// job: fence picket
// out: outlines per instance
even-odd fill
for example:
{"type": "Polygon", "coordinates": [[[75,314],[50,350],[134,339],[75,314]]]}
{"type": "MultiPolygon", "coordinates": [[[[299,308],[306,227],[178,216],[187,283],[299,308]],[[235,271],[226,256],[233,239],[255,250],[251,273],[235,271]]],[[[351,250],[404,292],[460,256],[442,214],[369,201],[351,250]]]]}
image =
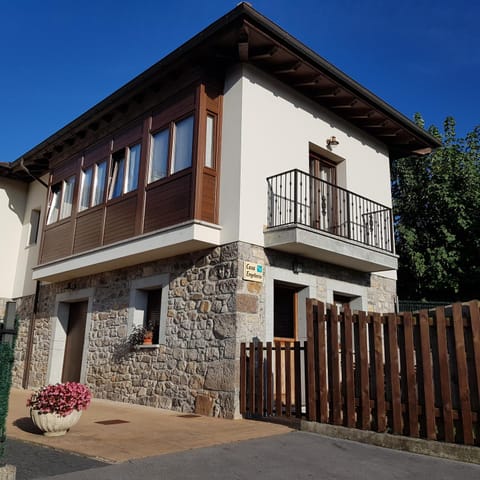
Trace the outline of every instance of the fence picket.
{"type": "Polygon", "coordinates": [[[296,341],[294,344],[294,382],[295,398],[294,402],[295,408],[295,416],[300,419],[302,415],[302,393],[301,370],[301,351],[300,342],[296,341]]]}
{"type": "Polygon", "coordinates": [[[423,372],[424,403],[423,408],[424,414],[426,435],[428,439],[436,440],[435,415],[434,393],[433,380],[433,368],[431,358],[430,340],[428,310],[421,310],[419,319],[420,323],[420,337],[423,372]]]}
{"type": "Polygon", "coordinates": [[[256,411],[260,416],[264,414],[263,406],[264,408],[264,373],[263,350],[263,343],[260,341],[256,343],[257,371],[256,380],[257,378],[257,385],[256,390],[257,394],[256,399],[257,400],[256,411]]]}
{"type": "Polygon", "coordinates": [[[407,411],[409,431],[409,435],[413,437],[418,437],[419,435],[418,414],[415,367],[415,358],[413,332],[413,320],[411,312],[406,312],[403,317],[404,331],[404,344],[405,358],[405,368],[407,395],[406,394],[408,407],[407,411]]]}
{"type": "Polygon", "coordinates": [[[247,381],[246,377],[247,371],[246,372],[247,367],[246,344],[242,342],[240,349],[240,411],[241,415],[246,414],[246,409],[247,401],[246,397],[247,387],[247,381]]]}
{"type": "Polygon", "coordinates": [[[272,383],[273,378],[272,351],[272,342],[267,342],[266,347],[266,362],[265,367],[267,384],[266,385],[266,415],[271,416],[273,412],[273,381],[272,383]]]}
{"type": "Polygon", "coordinates": [[[289,417],[291,416],[292,406],[292,400],[291,396],[292,388],[291,379],[292,381],[291,359],[291,355],[290,342],[285,342],[285,352],[284,350],[285,358],[285,385],[286,395],[285,393],[286,401],[285,399],[286,416],[289,417]]]}
{"type": "Polygon", "coordinates": [[[352,313],[348,305],[344,305],[344,315],[342,324],[343,328],[341,349],[342,353],[343,384],[345,404],[344,425],[348,427],[355,427],[355,396],[353,356],[353,334],[352,313]]]}
{"type": "Polygon", "coordinates": [[[248,409],[251,415],[255,413],[255,370],[256,372],[255,365],[256,361],[255,348],[255,344],[252,342],[250,342],[249,353],[250,353],[249,360],[249,375],[250,393],[248,401],[248,409]]]}
{"type": "Polygon", "coordinates": [[[470,314],[472,335],[473,351],[473,363],[475,371],[473,376],[476,380],[477,393],[477,403],[478,407],[477,416],[477,429],[476,444],[480,446],[480,313],[478,301],[471,301],[469,304],[469,310],[470,314]]]}
{"type": "Polygon", "coordinates": [[[461,303],[456,303],[452,305],[453,317],[457,366],[459,394],[460,398],[461,417],[463,440],[466,445],[473,445],[472,419],[470,399],[470,392],[468,378],[467,363],[465,347],[464,333],[464,329],[461,303]]]}
{"type": "Polygon", "coordinates": [[[277,341],[275,343],[275,412],[277,417],[282,416],[282,364],[281,359],[282,355],[281,342],[277,341]]]}
{"type": "Polygon", "coordinates": [[[359,312],[358,318],[359,326],[358,330],[359,336],[359,349],[360,385],[360,405],[361,403],[360,412],[361,412],[360,419],[360,428],[367,430],[370,426],[370,403],[369,380],[368,358],[367,333],[366,312],[359,312]]]}
{"type": "Polygon", "coordinates": [[[331,400],[330,405],[331,417],[334,425],[341,425],[341,411],[342,407],[341,402],[340,371],[339,357],[338,318],[336,307],[329,310],[329,341],[328,350],[330,362],[329,374],[330,373],[329,385],[331,393],[331,400]]]}
{"type": "Polygon", "coordinates": [[[399,361],[397,348],[398,344],[397,326],[395,314],[388,314],[387,319],[388,341],[385,342],[386,344],[388,355],[389,377],[391,396],[392,426],[393,433],[398,434],[402,434],[402,419],[401,402],[399,361]]]}
{"type": "Polygon", "coordinates": [[[378,432],[384,432],[386,428],[385,389],[385,376],[383,350],[382,345],[383,345],[382,324],[380,314],[374,312],[373,317],[374,343],[375,371],[375,398],[376,428],[378,432]]]}
{"type": "Polygon", "coordinates": [[[438,306],[435,311],[438,349],[441,393],[443,426],[445,441],[450,442],[454,442],[455,437],[454,432],[454,426],[452,406],[451,383],[450,371],[448,355],[446,325],[444,308],[438,306]]]}
{"type": "Polygon", "coordinates": [[[307,412],[309,421],[314,421],[317,419],[315,395],[316,386],[315,383],[315,352],[314,347],[315,343],[314,341],[315,337],[314,328],[314,316],[318,311],[318,306],[315,300],[309,298],[306,300],[307,308],[307,364],[307,390],[308,394],[307,401],[307,412]]]}
{"type": "Polygon", "coordinates": [[[319,414],[319,421],[323,423],[328,422],[328,399],[329,395],[327,385],[327,367],[328,363],[327,358],[326,331],[327,322],[323,303],[319,301],[317,312],[317,355],[315,359],[315,364],[318,371],[317,380],[318,378],[318,387],[319,403],[317,415],[319,414]]]}

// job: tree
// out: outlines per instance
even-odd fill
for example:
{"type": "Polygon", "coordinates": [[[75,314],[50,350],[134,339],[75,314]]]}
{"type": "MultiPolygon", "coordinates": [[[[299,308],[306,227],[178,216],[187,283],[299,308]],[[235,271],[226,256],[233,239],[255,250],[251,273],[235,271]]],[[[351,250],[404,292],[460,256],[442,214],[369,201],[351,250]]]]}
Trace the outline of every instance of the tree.
{"type": "MultiPolygon", "coordinates": [[[[443,133],[433,126],[428,129],[429,133],[442,141],[442,146],[430,154],[422,157],[409,157],[396,160],[392,163],[392,189],[396,234],[396,246],[399,257],[398,294],[402,299],[455,300],[467,300],[480,297],[480,125],[475,127],[465,138],[457,138],[454,118],[448,117],[444,123],[443,133]]],[[[423,128],[424,122],[418,113],[415,117],[416,123],[423,128]]]]}

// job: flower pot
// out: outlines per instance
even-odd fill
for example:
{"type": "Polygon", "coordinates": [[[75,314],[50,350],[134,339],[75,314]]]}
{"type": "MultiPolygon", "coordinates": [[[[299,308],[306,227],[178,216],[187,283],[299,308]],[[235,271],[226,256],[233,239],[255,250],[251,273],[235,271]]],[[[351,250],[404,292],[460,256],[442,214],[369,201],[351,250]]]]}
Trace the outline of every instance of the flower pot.
{"type": "Polygon", "coordinates": [[[78,422],[82,414],[82,411],[74,410],[67,416],[62,416],[56,413],[42,413],[38,410],[31,408],[29,413],[34,424],[42,431],[45,436],[60,436],[65,435],[70,428],[78,422]]]}
{"type": "Polygon", "coordinates": [[[143,344],[146,345],[152,345],[153,341],[153,332],[151,331],[147,331],[144,333],[143,344]]]}

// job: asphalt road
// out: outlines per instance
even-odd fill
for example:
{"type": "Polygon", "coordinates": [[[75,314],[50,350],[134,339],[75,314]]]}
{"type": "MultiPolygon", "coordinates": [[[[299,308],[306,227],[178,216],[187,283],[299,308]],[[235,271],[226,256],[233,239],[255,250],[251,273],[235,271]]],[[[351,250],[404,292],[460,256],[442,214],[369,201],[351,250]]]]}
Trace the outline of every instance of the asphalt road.
{"type": "MultiPolygon", "coordinates": [[[[31,448],[37,461],[36,466],[31,465],[30,452],[26,450],[17,466],[19,474],[16,479],[25,480],[43,478],[73,480],[113,480],[134,479],[187,480],[191,479],[210,480],[249,480],[253,478],[262,480],[297,479],[339,480],[356,479],[374,480],[393,479],[478,480],[480,476],[480,466],[391,450],[343,440],[339,440],[303,432],[293,432],[288,434],[159,456],[112,465],[106,465],[94,460],[50,450],[46,448],[19,444],[20,448],[31,448]]],[[[13,442],[12,448],[17,448],[17,442],[13,442]]]]}

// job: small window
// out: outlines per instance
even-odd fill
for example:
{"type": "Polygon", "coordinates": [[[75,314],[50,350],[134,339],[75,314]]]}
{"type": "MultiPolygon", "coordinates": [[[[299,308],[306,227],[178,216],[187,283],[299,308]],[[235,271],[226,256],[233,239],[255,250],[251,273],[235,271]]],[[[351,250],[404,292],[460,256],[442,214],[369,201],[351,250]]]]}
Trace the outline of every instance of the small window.
{"type": "Polygon", "coordinates": [[[151,276],[138,279],[132,282],[130,293],[129,324],[135,327],[140,326],[153,331],[153,344],[164,344],[166,340],[166,322],[168,302],[169,275],[165,274],[151,276]]]}
{"type": "Polygon", "coordinates": [[[116,198],[123,194],[137,189],[138,185],[138,180],[140,161],[141,147],[139,143],[131,147],[123,149],[113,155],[111,188],[109,198],[111,199],[116,198]]]}
{"type": "Polygon", "coordinates": [[[214,149],[215,141],[214,143],[215,131],[215,118],[212,114],[207,116],[206,131],[206,138],[205,161],[205,166],[211,168],[215,168],[215,160],[214,149]]]}
{"type": "Polygon", "coordinates": [[[162,289],[155,289],[147,291],[147,305],[146,312],[144,320],[144,327],[153,331],[153,343],[158,345],[159,341],[159,333],[160,323],[161,309],[161,305],[162,289]]]}
{"type": "Polygon", "coordinates": [[[30,223],[30,230],[29,241],[28,245],[34,245],[37,243],[38,237],[39,228],[40,220],[40,210],[36,209],[31,210],[30,223]]]}

